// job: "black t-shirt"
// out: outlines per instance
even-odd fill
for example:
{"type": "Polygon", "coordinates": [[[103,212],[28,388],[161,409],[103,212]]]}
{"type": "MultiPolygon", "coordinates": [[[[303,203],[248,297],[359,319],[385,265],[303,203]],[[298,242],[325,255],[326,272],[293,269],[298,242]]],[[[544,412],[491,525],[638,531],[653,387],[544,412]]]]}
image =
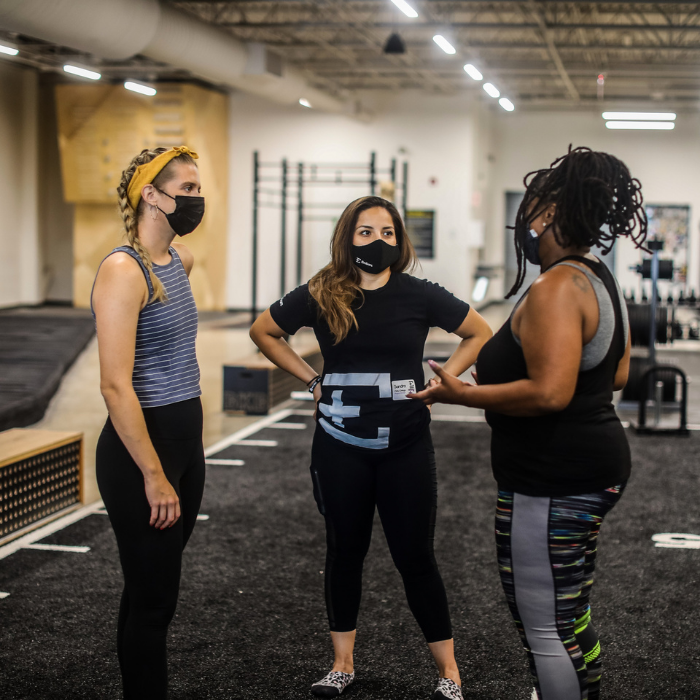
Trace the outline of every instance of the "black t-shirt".
{"type": "Polygon", "coordinates": [[[352,328],[346,338],[336,345],[326,321],[319,317],[318,307],[305,283],[269,307],[272,318],[284,332],[294,334],[303,326],[313,327],[324,359],[322,397],[319,403],[318,422],[328,434],[352,447],[363,449],[386,450],[403,447],[421,435],[430,418],[429,412],[422,402],[405,398],[406,393],[422,389],[425,381],[422,365],[423,352],[429,328],[437,326],[449,332],[455,331],[465,319],[470,307],[439,285],[403,273],[391,275],[386,285],[376,290],[363,290],[364,302],[359,296],[352,305],[359,329],[352,328]]]}

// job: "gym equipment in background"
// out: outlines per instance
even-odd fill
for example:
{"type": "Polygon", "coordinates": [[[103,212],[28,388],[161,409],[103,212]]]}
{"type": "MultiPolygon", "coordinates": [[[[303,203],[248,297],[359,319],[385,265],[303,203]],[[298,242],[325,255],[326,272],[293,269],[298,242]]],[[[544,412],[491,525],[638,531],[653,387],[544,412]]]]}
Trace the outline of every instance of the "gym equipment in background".
{"type": "Polygon", "coordinates": [[[364,163],[289,163],[286,158],[278,162],[264,162],[260,160],[258,151],[253,151],[252,259],[251,324],[258,314],[258,258],[259,212],[262,207],[278,208],[281,213],[280,236],[280,298],[287,293],[286,269],[287,235],[287,213],[296,208],[296,287],[302,283],[302,273],[303,225],[305,221],[325,221],[334,222],[348,203],[306,202],[303,194],[307,187],[338,187],[347,186],[367,189],[364,194],[376,194],[377,187],[382,185],[378,178],[383,175],[388,176],[395,192],[401,191],[401,209],[405,220],[407,206],[408,162],[402,162],[402,181],[397,181],[397,160],[392,158],[389,168],[377,168],[376,152],[371,152],[369,161],[364,163]],[[274,202],[261,202],[261,194],[274,198],[274,202]],[[295,204],[289,204],[290,195],[295,198],[295,204]],[[308,214],[308,210],[317,210],[322,213],[308,214]]]}

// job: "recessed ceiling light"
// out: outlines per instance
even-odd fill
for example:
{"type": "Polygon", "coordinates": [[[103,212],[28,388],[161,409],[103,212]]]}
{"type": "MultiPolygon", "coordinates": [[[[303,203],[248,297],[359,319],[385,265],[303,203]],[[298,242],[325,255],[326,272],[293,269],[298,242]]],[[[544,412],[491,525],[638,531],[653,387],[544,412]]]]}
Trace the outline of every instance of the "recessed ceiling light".
{"type": "Polygon", "coordinates": [[[124,83],[124,87],[128,90],[142,94],[148,96],[153,96],[157,94],[157,90],[152,87],[129,81],[124,83]]]}
{"type": "Polygon", "coordinates": [[[407,16],[411,18],[418,18],[418,13],[404,0],[392,0],[393,4],[397,7],[407,16]]]}
{"type": "Polygon", "coordinates": [[[673,130],[675,127],[675,123],[671,121],[607,121],[605,126],[609,129],[622,130],[673,130]]]}
{"type": "Polygon", "coordinates": [[[12,44],[7,42],[3,42],[0,46],[0,53],[1,53],[13,56],[17,55],[19,52],[16,46],[12,44]]]}
{"type": "Polygon", "coordinates": [[[300,98],[299,100],[299,104],[304,107],[308,108],[312,107],[311,103],[306,99],[304,98],[300,98]]]}
{"type": "Polygon", "coordinates": [[[482,73],[472,64],[466,64],[464,67],[465,72],[473,79],[477,81],[482,81],[483,77],[482,73]]]}
{"type": "Polygon", "coordinates": [[[433,37],[434,42],[447,54],[455,54],[456,50],[454,46],[443,36],[438,34],[433,37]]]}
{"type": "Polygon", "coordinates": [[[602,112],[602,118],[606,120],[636,120],[659,121],[673,121],[677,118],[675,113],[661,113],[639,112],[602,112]]]}
{"type": "Polygon", "coordinates": [[[98,80],[101,78],[101,74],[90,70],[78,67],[73,65],[68,64],[63,67],[65,72],[76,75],[93,80],[98,80]]]}
{"type": "Polygon", "coordinates": [[[502,108],[510,112],[514,111],[515,107],[514,104],[507,98],[503,97],[499,100],[499,104],[503,107],[502,108]]]}
{"type": "Polygon", "coordinates": [[[488,95],[494,98],[500,97],[500,92],[493,84],[489,83],[485,83],[483,86],[484,91],[486,91],[488,95]]]}

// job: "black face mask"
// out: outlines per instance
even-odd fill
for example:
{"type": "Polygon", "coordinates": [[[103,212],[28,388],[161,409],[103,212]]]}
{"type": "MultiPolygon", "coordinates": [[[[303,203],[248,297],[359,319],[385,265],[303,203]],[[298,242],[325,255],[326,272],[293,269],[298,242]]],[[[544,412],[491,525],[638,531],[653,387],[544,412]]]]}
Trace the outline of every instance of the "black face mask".
{"type": "Polygon", "coordinates": [[[518,229],[517,233],[520,238],[525,259],[532,264],[537,266],[541,265],[541,260],[539,252],[540,244],[540,236],[532,229],[523,227],[518,229]]]}
{"type": "Polygon", "coordinates": [[[371,243],[363,246],[352,245],[353,260],[357,267],[371,274],[379,274],[398,261],[400,254],[399,245],[393,246],[381,240],[376,240],[371,243]]]}
{"type": "Polygon", "coordinates": [[[176,202],[175,210],[171,213],[167,213],[158,207],[159,211],[163,213],[172,229],[177,235],[182,236],[189,234],[199,225],[203,217],[205,209],[205,198],[200,196],[177,196],[173,197],[157,188],[159,192],[172,199],[176,202]]]}

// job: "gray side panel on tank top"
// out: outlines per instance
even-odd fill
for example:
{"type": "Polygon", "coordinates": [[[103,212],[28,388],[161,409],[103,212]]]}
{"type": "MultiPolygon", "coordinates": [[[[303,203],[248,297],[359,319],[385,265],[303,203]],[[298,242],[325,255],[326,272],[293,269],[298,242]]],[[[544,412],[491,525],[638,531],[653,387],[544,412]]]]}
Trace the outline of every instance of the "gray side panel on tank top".
{"type": "MultiPolygon", "coordinates": [[[[613,339],[615,324],[615,314],[612,300],[602,280],[590,270],[576,264],[562,261],[553,267],[561,265],[572,267],[584,273],[590,281],[596,295],[599,312],[599,321],[597,330],[590,342],[583,346],[580,367],[580,371],[587,371],[595,368],[603,361],[609,350],[613,339]]],[[[629,326],[626,305],[621,303],[624,340],[626,346],[628,336],[629,326]]],[[[620,301],[622,298],[622,293],[616,279],[615,282],[620,301]]],[[[513,332],[513,337],[520,346],[520,339],[513,332]]],[[[521,299],[515,307],[513,313],[519,306],[521,299]]]]}

